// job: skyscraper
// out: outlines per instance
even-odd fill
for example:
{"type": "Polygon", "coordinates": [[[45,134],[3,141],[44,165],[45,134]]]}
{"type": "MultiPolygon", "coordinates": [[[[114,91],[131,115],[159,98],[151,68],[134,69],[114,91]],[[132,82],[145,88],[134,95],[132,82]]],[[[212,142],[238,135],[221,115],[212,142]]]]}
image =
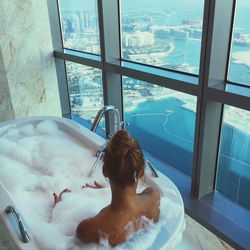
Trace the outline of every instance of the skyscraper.
{"type": "Polygon", "coordinates": [[[80,29],[81,31],[85,31],[85,29],[90,27],[89,14],[88,12],[82,11],[81,12],[77,12],[77,14],[79,18],[80,25],[80,29]]]}

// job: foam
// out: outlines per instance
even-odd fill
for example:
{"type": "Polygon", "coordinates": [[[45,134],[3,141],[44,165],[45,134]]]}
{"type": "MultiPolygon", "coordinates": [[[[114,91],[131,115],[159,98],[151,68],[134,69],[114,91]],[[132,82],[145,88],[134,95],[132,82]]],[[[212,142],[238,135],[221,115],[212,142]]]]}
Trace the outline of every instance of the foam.
{"type": "Polygon", "coordinates": [[[26,124],[28,125],[24,125],[18,129],[19,133],[24,136],[31,136],[35,135],[36,131],[34,126],[31,124],[26,124]]]}
{"type": "MultiPolygon", "coordinates": [[[[75,231],[78,224],[81,220],[94,216],[105,206],[109,204],[111,199],[111,193],[109,184],[104,178],[102,174],[101,167],[102,163],[100,162],[92,176],[88,178],[88,174],[96,158],[90,150],[84,145],[59,128],[55,122],[45,121],[34,125],[30,124],[22,126],[18,128],[12,128],[0,137],[0,178],[3,183],[10,192],[13,199],[17,205],[24,218],[28,219],[27,223],[31,229],[37,243],[40,249],[89,249],[111,249],[107,242],[107,238],[103,237],[102,241],[100,245],[92,244],[83,245],[75,239],[75,231]],[[72,192],[63,194],[62,201],[53,208],[54,199],[52,193],[59,193],[66,188],[70,189],[72,192]],[[86,183],[93,183],[94,179],[106,187],[101,189],[81,188],[86,183]]],[[[148,249],[153,243],[161,229],[167,222],[168,226],[167,230],[171,231],[175,225],[172,221],[180,215],[182,208],[180,204],[174,202],[177,195],[172,189],[163,189],[160,207],[161,211],[158,223],[154,224],[145,218],[141,218],[144,229],[132,234],[133,229],[130,226],[130,236],[127,241],[120,245],[113,248],[118,250],[129,249],[148,249]],[[167,196],[175,198],[170,200],[167,196]]],[[[147,186],[144,178],[138,187],[138,193],[147,186]]]]}
{"type": "Polygon", "coordinates": [[[31,165],[31,155],[29,151],[25,148],[24,148],[20,145],[14,141],[4,139],[0,139],[0,142],[1,154],[6,156],[10,156],[12,159],[18,161],[16,162],[21,162],[28,165],[31,165]]]}
{"type": "Polygon", "coordinates": [[[61,132],[58,128],[57,124],[55,122],[51,121],[44,121],[39,123],[38,123],[36,127],[36,132],[42,134],[50,134],[54,135],[59,133],[61,132]]]}

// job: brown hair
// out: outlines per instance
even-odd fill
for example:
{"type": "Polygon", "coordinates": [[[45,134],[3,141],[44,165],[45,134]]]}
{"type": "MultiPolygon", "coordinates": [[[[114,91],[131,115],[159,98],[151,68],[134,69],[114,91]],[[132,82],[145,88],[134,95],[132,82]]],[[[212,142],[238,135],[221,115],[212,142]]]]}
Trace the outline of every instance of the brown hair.
{"type": "Polygon", "coordinates": [[[143,153],[137,141],[132,138],[127,131],[123,130],[119,130],[112,138],[105,150],[104,159],[103,172],[104,176],[109,178],[115,185],[124,186],[135,183],[137,179],[144,175],[144,160],[143,153]]]}

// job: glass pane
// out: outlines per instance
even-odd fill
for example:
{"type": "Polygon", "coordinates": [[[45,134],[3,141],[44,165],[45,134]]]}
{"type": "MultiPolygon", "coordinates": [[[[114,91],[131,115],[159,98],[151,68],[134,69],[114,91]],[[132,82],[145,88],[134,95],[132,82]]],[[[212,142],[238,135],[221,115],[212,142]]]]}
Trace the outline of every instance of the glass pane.
{"type": "Polygon", "coordinates": [[[194,134],[196,106],[196,97],[165,88],[152,84],[123,76],[124,94],[124,103],[126,127],[131,134],[140,141],[143,149],[159,159],[191,176],[192,168],[192,164],[194,140],[194,134]]]}
{"type": "MultiPolygon", "coordinates": [[[[76,115],[92,123],[97,113],[103,105],[103,92],[102,81],[101,70],[94,68],[74,63],[70,62],[66,62],[67,77],[69,93],[70,97],[71,111],[73,115],[76,115]]],[[[100,125],[103,129],[104,125],[104,119],[100,125]]]]}
{"type": "Polygon", "coordinates": [[[180,71],[198,74],[199,70],[200,51],[201,47],[202,24],[204,4],[204,0],[177,0],[173,1],[159,0],[155,1],[149,0],[121,0],[122,34],[122,41],[123,59],[134,61],[142,63],[180,71]]]}
{"type": "Polygon", "coordinates": [[[229,77],[228,77],[230,81],[250,86],[250,27],[249,23],[250,21],[249,17],[250,9],[250,0],[237,0],[237,4],[235,24],[233,38],[233,42],[231,51],[230,64],[229,77]]]}
{"type": "Polygon", "coordinates": [[[225,106],[224,113],[222,128],[222,134],[221,141],[218,164],[217,183],[217,189],[218,191],[234,201],[250,209],[250,197],[249,193],[250,187],[250,112],[248,111],[229,106],[225,106]]]}
{"type": "Polygon", "coordinates": [[[60,12],[61,22],[62,31],[63,43],[64,48],[77,50],[96,54],[100,54],[99,29],[98,21],[97,2],[92,0],[86,0],[82,1],[78,0],[58,0],[60,12]]]}

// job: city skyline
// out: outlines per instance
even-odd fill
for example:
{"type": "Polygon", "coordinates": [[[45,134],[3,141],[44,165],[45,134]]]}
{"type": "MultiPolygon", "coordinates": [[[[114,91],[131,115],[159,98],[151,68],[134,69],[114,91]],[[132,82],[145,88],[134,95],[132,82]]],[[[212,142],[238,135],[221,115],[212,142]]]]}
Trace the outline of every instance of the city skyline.
{"type": "MultiPolygon", "coordinates": [[[[191,40],[200,45],[196,48],[196,53],[199,54],[202,32],[202,19],[197,19],[191,20],[185,17],[180,21],[181,25],[162,25],[152,24],[152,21],[155,17],[156,13],[152,10],[150,15],[135,16],[136,10],[125,12],[122,16],[122,42],[123,58],[128,60],[141,62],[146,64],[164,67],[181,71],[198,74],[199,55],[195,59],[193,65],[187,60],[188,56],[187,53],[193,53],[185,50],[176,55],[172,52],[178,49],[177,43],[185,43],[191,40]],[[177,64],[171,63],[171,60],[179,62],[177,64]],[[170,62],[165,60],[170,58],[170,62]]],[[[97,22],[92,21],[98,17],[93,14],[91,23],[91,14],[87,11],[65,11],[61,13],[62,21],[62,29],[64,33],[64,38],[65,46],[74,49],[81,50],[93,53],[100,53],[99,41],[97,32],[98,30],[97,22]],[[68,24],[66,21],[71,22],[71,30],[67,30],[68,24]],[[84,47],[87,42],[88,47],[84,47]]],[[[86,103],[86,100],[79,101],[80,96],[84,100],[83,88],[79,88],[79,93],[70,93],[79,97],[71,98],[73,109],[77,106],[77,103],[86,103]],[[74,103],[77,98],[79,100],[74,103]]],[[[248,41],[248,34],[242,34],[239,30],[233,42],[240,46],[242,42],[248,41]]],[[[231,60],[239,64],[243,63],[248,64],[244,60],[245,54],[234,53],[231,60]]],[[[100,80],[98,83],[91,82],[102,90],[102,84],[100,80]]],[[[98,107],[101,105],[99,99],[97,103],[93,103],[92,105],[98,107]]],[[[174,15],[175,10],[171,10],[168,14],[174,15]]],[[[72,77],[68,77],[70,85],[72,77]]],[[[85,82],[91,81],[89,76],[85,82]]],[[[140,97],[140,92],[136,98],[146,98],[140,97]]],[[[85,70],[81,69],[83,76],[85,70]]],[[[68,88],[73,89],[74,84],[68,88]]],[[[78,113],[81,108],[77,107],[78,113]]],[[[72,76],[72,71],[68,71],[72,76]]],[[[87,102],[90,106],[92,102],[87,102]]],[[[136,81],[132,79],[130,82],[136,81]]],[[[85,83],[78,83],[82,85],[85,83]]],[[[246,44],[242,44],[244,47],[246,44]]],[[[91,84],[87,84],[89,87],[91,84]]]]}

